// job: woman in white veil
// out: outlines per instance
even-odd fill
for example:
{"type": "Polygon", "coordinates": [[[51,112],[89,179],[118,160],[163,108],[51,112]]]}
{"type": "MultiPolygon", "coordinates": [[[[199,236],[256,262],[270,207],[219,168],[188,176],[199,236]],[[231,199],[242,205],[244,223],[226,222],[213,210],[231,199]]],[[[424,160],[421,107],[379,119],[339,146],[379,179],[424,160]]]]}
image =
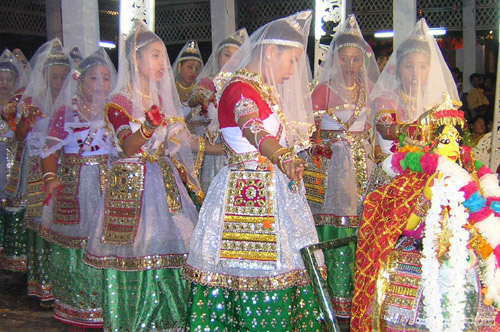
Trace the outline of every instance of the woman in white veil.
{"type": "Polygon", "coordinates": [[[116,82],[116,71],[105,51],[101,49],[82,61],[68,78],[58,97],[54,106],[56,110],[50,121],[48,133],[42,155],[42,167],[46,198],[39,235],[52,244],[51,267],[50,274],[55,301],[54,318],[64,323],[84,328],[102,328],[102,291],[103,287],[102,272],[83,263],[82,258],[89,234],[97,227],[97,212],[103,209],[98,207],[104,205],[104,195],[105,177],[108,166],[108,155],[114,153],[114,147],[104,119],[104,108],[107,97],[116,82]]]}
{"type": "Polygon", "coordinates": [[[374,126],[376,130],[376,141],[380,146],[383,157],[388,155],[400,136],[414,130],[412,124],[422,114],[445,100],[445,95],[449,95],[455,103],[459,103],[459,97],[453,79],[439,47],[424,19],[420,19],[411,32],[392,55],[381,74],[370,96],[373,109],[374,126]]]}
{"type": "Polygon", "coordinates": [[[105,331],[134,331],[142,329],[179,330],[185,327],[187,298],[187,282],[181,279],[180,270],[186,258],[191,234],[197,220],[197,211],[182,181],[201,199],[202,195],[195,172],[195,167],[191,153],[191,144],[198,146],[198,139],[190,137],[182,116],[182,109],[175,87],[175,82],[165,46],[159,37],[149,30],[143,22],[136,21],[120,50],[118,82],[106,106],[106,120],[118,150],[118,159],[111,164],[108,174],[103,208],[98,213],[98,223],[88,241],[84,257],[85,263],[103,270],[104,276],[103,314],[105,331]]]}
{"type": "Polygon", "coordinates": [[[197,41],[188,41],[182,48],[172,66],[175,80],[175,86],[179,96],[180,101],[183,107],[184,117],[186,117],[191,113],[191,108],[188,103],[196,81],[198,76],[203,68],[203,62],[197,41]]]}
{"type": "Polygon", "coordinates": [[[62,45],[59,39],[53,39],[40,47],[31,60],[30,65],[32,69],[29,82],[17,108],[16,138],[27,146],[24,155],[18,150],[18,156],[24,156],[15,162],[22,162],[23,166],[16,169],[25,171],[25,175],[20,173],[11,175],[6,190],[12,195],[27,194],[27,204],[24,225],[27,230],[28,295],[40,298],[43,305],[50,306],[53,299],[49,277],[51,248],[50,243],[40,237],[38,233],[40,228],[42,209],[45,198],[43,191],[43,177],[40,159],[48,128],[49,120],[54,111],[53,105],[71,68],[70,59],[62,52],[62,45]]]}
{"type": "MultiPolygon", "coordinates": [[[[189,101],[189,106],[193,109],[186,119],[187,124],[195,129],[196,133],[207,138],[209,144],[220,143],[219,137],[219,124],[217,118],[217,107],[216,96],[217,90],[215,77],[238,49],[248,38],[247,30],[243,28],[237,31],[219,43],[207,62],[204,66],[202,71],[198,76],[197,80],[189,101]]],[[[210,184],[217,173],[227,162],[225,155],[206,155],[203,162],[201,173],[201,183],[204,191],[207,191],[210,184]]],[[[217,88],[222,88],[222,85],[217,88]]]]}
{"type": "Polygon", "coordinates": [[[16,122],[16,107],[21,95],[26,85],[28,77],[26,76],[21,63],[17,59],[13,53],[6,49],[0,57],[0,173],[0,187],[1,189],[0,196],[1,201],[0,210],[0,247],[2,248],[0,260],[0,265],[2,269],[14,271],[26,271],[26,250],[25,231],[23,227],[22,217],[24,210],[17,197],[13,197],[3,190],[7,184],[10,175],[13,169],[17,146],[17,142],[14,137],[15,126],[16,122]]]}
{"type": "Polygon", "coordinates": [[[307,65],[305,51],[312,13],[305,11],[272,22],[260,28],[244,43],[223,68],[223,72],[233,73],[222,90],[218,102],[218,115],[223,145],[229,158],[228,165],[219,172],[213,181],[200,212],[200,218],[192,237],[188,259],[183,271],[183,276],[192,282],[190,322],[189,330],[235,330],[322,331],[317,315],[317,308],[299,250],[303,247],[318,241],[311,213],[306,203],[302,181],[304,161],[295,155],[308,144],[313,127],[313,119],[307,79],[307,65]]]}
{"type": "MultiPolygon", "coordinates": [[[[370,158],[371,150],[369,131],[371,127],[371,111],[369,101],[369,94],[379,75],[374,53],[368,43],[364,40],[354,15],[350,15],[333,38],[324,61],[321,65],[319,84],[314,90],[312,96],[313,107],[316,115],[317,130],[313,137],[315,141],[308,154],[305,178],[306,195],[314,217],[320,241],[324,241],[353,235],[356,231],[358,223],[358,212],[364,196],[369,175],[374,164],[370,158]]],[[[328,282],[333,291],[333,304],[336,316],[340,318],[349,318],[352,295],[355,257],[355,243],[327,252],[328,282]]]]}

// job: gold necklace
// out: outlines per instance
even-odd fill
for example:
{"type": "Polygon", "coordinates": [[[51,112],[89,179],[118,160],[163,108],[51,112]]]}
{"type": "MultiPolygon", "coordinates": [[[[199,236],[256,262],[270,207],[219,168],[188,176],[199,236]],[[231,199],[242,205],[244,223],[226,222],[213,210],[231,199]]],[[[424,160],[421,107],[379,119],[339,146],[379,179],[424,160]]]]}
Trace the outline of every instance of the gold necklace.
{"type": "Polygon", "coordinates": [[[194,86],[194,83],[192,84],[188,87],[184,87],[180,82],[181,81],[177,81],[176,84],[176,85],[179,89],[185,93],[191,93],[192,90],[194,86]]]}
{"type": "MultiPolygon", "coordinates": [[[[144,94],[139,88],[138,91],[142,98],[147,99],[151,99],[151,94],[144,94]]],[[[132,85],[130,81],[128,84],[128,90],[129,90],[131,94],[134,90],[132,87],[132,85]]]]}
{"type": "Polygon", "coordinates": [[[80,116],[86,121],[88,122],[90,121],[89,118],[92,114],[92,110],[84,103],[81,102],[80,98],[78,98],[78,104],[79,108],[78,108],[80,116]]]}
{"type": "Polygon", "coordinates": [[[406,93],[401,89],[399,91],[399,95],[406,109],[406,106],[409,110],[414,111],[416,110],[416,104],[415,106],[416,97],[414,96],[412,96],[406,93]]]}
{"type": "Polygon", "coordinates": [[[354,91],[356,89],[357,85],[356,80],[353,85],[349,87],[343,84],[343,85],[346,89],[346,90],[350,91],[354,91]]]}

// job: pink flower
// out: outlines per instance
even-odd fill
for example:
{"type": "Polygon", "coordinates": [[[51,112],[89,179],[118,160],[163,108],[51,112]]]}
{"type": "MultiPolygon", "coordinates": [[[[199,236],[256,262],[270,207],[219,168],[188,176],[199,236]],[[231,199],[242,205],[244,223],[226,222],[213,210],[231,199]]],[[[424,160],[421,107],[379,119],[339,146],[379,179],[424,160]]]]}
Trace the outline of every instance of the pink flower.
{"type": "Polygon", "coordinates": [[[487,166],[483,165],[477,172],[478,177],[480,178],[484,175],[488,174],[492,174],[492,172],[487,166]]]}
{"type": "Polygon", "coordinates": [[[460,191],[464,192],[464,195],[465,199],[469,199],[471,195],[478,191],[478,187],[477,183],[473,182],[469,182],[469,183],[460,189],[460,191]]]}
{"type": "Polygon", "coordinates": [[[439,159],[438,155],[426,153],[421,157],[420,161],[422,169],[423,170],[425,174],[431,175],[435,173],[438,163],[438,159],[439,159]]]}
{"type": "Polygon", "coordinates": [[[393,154],[393,156],[391,162],[392,167],[396,174],[397,173],[401,173],[403,170],[400,163],[405,157],[407,153],[403,153],[397,152],[393,154]]]}
{"type": "Polygon", "coordinates": [[[489,207],[486,206],[477,212],[469,214],[469,220],[473,222],[474,223],[480,222],[484,220],[489,216],[491,215],[492,211],[489,207]]]}

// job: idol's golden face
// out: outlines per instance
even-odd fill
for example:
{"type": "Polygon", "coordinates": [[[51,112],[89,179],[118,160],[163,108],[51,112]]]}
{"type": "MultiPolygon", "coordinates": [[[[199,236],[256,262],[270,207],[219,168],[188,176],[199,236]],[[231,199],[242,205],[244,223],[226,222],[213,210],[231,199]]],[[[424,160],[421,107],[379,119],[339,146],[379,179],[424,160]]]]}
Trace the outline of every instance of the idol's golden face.
{"type": "Polygon", "coordinates": [[[440,155],[448,158],[453,161],[455,161],[458,159],[460,151],[459,148],[461,138],[459,133],[455,127],[451,125],[446,125],[443,130],[438,139],[438,143],[434,151],[436,153],[440,155]]]}

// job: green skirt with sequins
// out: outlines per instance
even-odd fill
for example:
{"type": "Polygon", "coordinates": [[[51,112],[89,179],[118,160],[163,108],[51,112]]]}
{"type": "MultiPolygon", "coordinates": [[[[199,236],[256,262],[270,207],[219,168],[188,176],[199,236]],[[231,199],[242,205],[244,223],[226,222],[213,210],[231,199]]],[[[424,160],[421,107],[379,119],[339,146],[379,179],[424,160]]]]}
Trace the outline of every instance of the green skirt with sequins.
{"type": "MultiPolygon", "coordinates": [[[[350,243],[352,244],[336,249],[324,251],[326,267],[327,265],[328,284],[332,292],[333,298],[333,306],[335,315],[340,318],[350,318],[351,305],[354,288],[355,257],[356,243],[350,243]]],[[[329,225],[316,226],[319,239],[321,242],[339,238],[347,237],[355,234],[356,228],[341,228],[329,225]]]]}
{"type": "Polygon", "coordinates": [[[3,249],[0,258],[0,265],[2,269],[12,271],[27,271],[27,264],[26,249],[27,247],[26,232],[23,226],[25,210],[24,208],[2,208],[4,233],[3,236],[3,249]]]}
{"type": "Polygon", "coordinates": [[[104,330],[109,331],[119,332],[124,331],[154,331],[185,327],[186,323],[187,300],[189,292],[189,283],[181,277],[181,268],[170,268],[168,269],[148,270],[133,272],[120,271],[109,269],[104,269],[104,291],[103,306],[104,330]]]}
{"type": "Polygon", "coordinates": [[[310,285],[304,286],[297,286],[286,289],[273,291],[236,291],[220,288],[213,288],[193,283],[190,299],[190,307],[188,331],[208,331],[230,332],[243,331],[271,331],[276,332],[307,331],[311,332],[323,330],[319,317],[319,311],[310,285]]]}
{"type": "Polygon", "coordinates": [[[41,301],[49,301],[54,300],[52,293],[52,287],[49,274],[50,270],[50,263],[52,246],[51,243],[40,237],[38,233],[33,230],[28,228],[27,230],[27,241],[28,245],[27,252],[28,276],[27,281],[28,285],[27,290],[28,296],[34,296],[40,298],[41,301]]]}
{"type": "Polygon", "coordinates": [[[102,328],[103,323],[102,310],[103,272],[86,264],[82,261],[84,249],[72,249],[64,248],[56,244],[52,244],[51,267],[51,280],[55,299],[54,318],[64,323],[74,325],[85,328],[102,328]]]}

